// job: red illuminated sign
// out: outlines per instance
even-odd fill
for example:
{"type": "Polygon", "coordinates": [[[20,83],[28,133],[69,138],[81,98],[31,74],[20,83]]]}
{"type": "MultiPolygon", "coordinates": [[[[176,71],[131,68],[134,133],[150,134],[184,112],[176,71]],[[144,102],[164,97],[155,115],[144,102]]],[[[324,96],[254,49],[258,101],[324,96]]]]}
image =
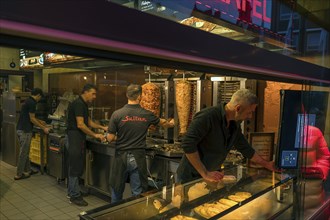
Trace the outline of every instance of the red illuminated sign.
{"type": "Polygon", "coordinates": [[[207,0],[199,0],[194,2],[196,6],[199,6],[198,9],[203,11],[203,6],[205,10],[212,10],[215,12],[221,11],[221,18],[228,21],[234,23],[235,20],[241,20],[261,26],[267,25],[269,29],[271,21],[271,12],[272,0],[217,0],[213,1],[207,0]]]}

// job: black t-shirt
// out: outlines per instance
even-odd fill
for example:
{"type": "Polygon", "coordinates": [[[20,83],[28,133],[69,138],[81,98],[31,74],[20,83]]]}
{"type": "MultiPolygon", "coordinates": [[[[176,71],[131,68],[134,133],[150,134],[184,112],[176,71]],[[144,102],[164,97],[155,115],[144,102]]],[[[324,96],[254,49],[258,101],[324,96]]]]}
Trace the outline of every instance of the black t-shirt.
{"type": "Polygon", "coordinates": [[[127,104],[124,107],[114,112],[111,116],[108,129],[109,133],[117,135],[116,146],[116,150],[126,150],[141,149],[146,147],[146,136],[148,129],[149,125],[157,125],[161,120],[151,112],[143,108],[138,104],[135,105],[127,104]]]}
{"type": "Polygon", "coordinates": [[[17,130],[22,130],[25,132],[32,132],[33,128],[33,124],[31,121],[29,113],[35,113],[36,111],[36,109],[37,101],[30,96],[29,98],[25,100],[24,104],[22,105],[20,114],[19,119],[17,125],[17,130]]]}
{"type": "Polygon", "coordinates": [[[88,107],[87,103],[85,102],[84,101],[80,95],[79,98],[78,98],[71,103],[70,104],[68,108],[68,121],[67,119],[68,126],[67,130],[76,130],[80,131],[82,135],[86,136],[84,132],[80,130],[77,126],[77,122],[76,117],[82,117],[84,118],[84,122],[88,127],[88,120],[89,116],[88,107]]]}
{"type": "Polygon", "coordinates": [[[230,121],[229,129],[226,126],[226,119],[224,107],[225,103],[220,104],[220,105],[203,109],[197,113],[192,121],[182,142],[182,147],[185,153],[192,153],[198,151],[201,157],[201,159],[207,169],[213,171],[218,170],[225,159],[228,153],[233,146],[245,156],[250,159],[254,155],[255,151],[249,144],[242,133],[240,125],[240,122],[230,121]]]}

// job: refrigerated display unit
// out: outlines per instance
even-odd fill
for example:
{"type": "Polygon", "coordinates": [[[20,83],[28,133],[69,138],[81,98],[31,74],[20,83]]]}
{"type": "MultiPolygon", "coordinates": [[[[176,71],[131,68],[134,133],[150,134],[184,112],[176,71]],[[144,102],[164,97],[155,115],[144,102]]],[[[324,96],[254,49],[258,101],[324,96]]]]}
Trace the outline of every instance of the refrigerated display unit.
{"type": "Polygon", "coordinates": [[[16,167],[18,158],[19,151],[19,147],[17,138],[16,133],[16,126],[19,116],[21,110],[21,106],[24,102],[31,94],[28,92],[4,92],[2,96],[3,102],[3,117],[1,138],[2,142],[2,160],[7,163],[16,167]]]}
{"type": "MultiPolygon", "coordinates": [[[[311,153],[310,144],[311,140],[303,136],[306,136],[316,138],[316,133],[307,133],[306,126],[311,126],[320,130],[322,135],[324,134],[326,123],[326,117],[329,110],[328,108],[329,92],[313,91],[280,90],[281,100],[280,121],[278,145],[276,153],[276,159],[275,161],[277,166],[284,169],[296,169],[306,165],[306,154],[304,158],[300,154],[307,152],[311,153]]],[[[315,160],[320,159],[321,155],[315,155],[315,160]]],[[[319,162],[315,164],[323,164],[319,162]]],[[[316,141],[315,145],[319,143],[316,141]]]]}
{"type": "Polygon", "coordinates": [[[81,220],[126,219],[291,219],[294,212],[294,195],[295,191],[294,186],[296,180],[295,176],[288,174],[277,174],[264,170],[257,170],[249,168],[233,169],[227,172],[228,175],[233,176],[231,181],[223,182],[215,184],[204,182],[202,178],[180,185],[172,185],[154,193],[147,193],[141,196],[124,200],[120,202],[99,207],[88,211],[82,212],[79,216],[81,220]]]}

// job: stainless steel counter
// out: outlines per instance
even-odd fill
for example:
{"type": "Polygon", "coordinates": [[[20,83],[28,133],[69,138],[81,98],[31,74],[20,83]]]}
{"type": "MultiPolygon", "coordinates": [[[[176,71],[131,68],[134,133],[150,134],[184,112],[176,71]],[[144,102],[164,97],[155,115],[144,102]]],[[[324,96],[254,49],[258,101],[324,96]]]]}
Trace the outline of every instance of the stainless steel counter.
{"type": "Polygon", "coordinates": [[[105,143],[101,143],[99,140],[89,138],[87,141],[86,165],[85,180],[85,186],[96,190],[105,195],[110,196],[109,182],[110,166],[111,159],[115,154],[115,146],[113,143],[109,144],[105,143]]]}
{"type": "Polygon", "coordinates": [[[89,138],[87,138],[87,149],[98,153],[104,154],[110,156],[114,156],[115,154],[115,147],[114,143],[103,143],[95,139],[89,138]]]}
{"type": "Polygon", "coordinates": [[[151,155],[147,153],[147,166],[149,170],[149,174],[155,181],[160,182],[162,186],[166,185],[170,185],[172,180],[171,179],[172,174],[173,176],[175,181],[177,178],[176,171],[179,165],[181,158],[175,157],[169,157],[155,154],[154,156],[151,155]]]}
{"type": "MultiPolygon", "coordinates": [[[[86,178],[85,184],[86,186],[97,190],[105,195],[110,196],[109,183],[110,165],[112,157],[115,155],[115,143],[102,143],[96,139],[88,138],[87,141],[86,168],[85,174],[86,178]]],[[[168,185],[170,182],[170,177],[173,175],[176,180],[176,170],[179,164],[182,154],[174,153],[176,154],[164,154],[158,149],[147,148],[146,157],[148,167],[150,176],[155,180],[162,182],[162,185],[168,185]]]]}

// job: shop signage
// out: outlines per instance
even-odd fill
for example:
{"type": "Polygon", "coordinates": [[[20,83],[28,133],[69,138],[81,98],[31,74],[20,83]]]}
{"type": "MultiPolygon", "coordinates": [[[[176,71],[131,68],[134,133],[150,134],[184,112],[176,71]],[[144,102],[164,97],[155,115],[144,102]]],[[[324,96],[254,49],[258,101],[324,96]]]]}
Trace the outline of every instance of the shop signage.
{"type": "Polygon", "coordinates": [[[23,69],[36,69],[43,68],[49,66],[53,64],[59,64],[69,62],[81,61],[92,60],[91,58],[87,58],[76,56],[46,52],[33,51],[24,49],[20,49],[20,68],[23,69]]]}
{"type": "Polygon", "coordinates": [[[76,56],[61,54],[54,53],[50,52],[44,52],[45,65],[53,63],[61,63],[71,61],[77,61],[86,60],[85,58],[76,56]]]}
{"type": "Polygon", "coordinates": [[[226,4],[231,4],[232,2],[236,3],[236,6],[237,10],[247,13],[247,12],[251,11],[251,16],[257,18],[261,19],[266,22],[271,22],[270,17],[267,17],[267,1],[269,2],[269,0],[222,0],[220,0],[226,4]]]}
{"type": "Polygon", "coordinates": [[[195,10],[201,11],[210,15],[214,17],[218,17],[229,22],[237,24],[240,22],[244,22],[248,24],[253,25],[252,24],[268,28],[270,28],[271,20],[271,14],[272,0],[218,0],[214,1],[206,0],[199,0],[195,2],[195,10]]]}
{"type": "Polygon", "coordinates": [[[43,68],[44,64],[44,57],[43,53],[38,51],[34,51],[22,49],[20,49],[20,68],[23,69],[34,69],[43,68]]]}
{"type": "Polygon", "coordinates": [[[144,11],[148,11],[154,9],[154,3],[150,2],[152,1],[144,0],[140,0],[139,3],[138,8],[139,6],[139,10],[144,11]]]}

